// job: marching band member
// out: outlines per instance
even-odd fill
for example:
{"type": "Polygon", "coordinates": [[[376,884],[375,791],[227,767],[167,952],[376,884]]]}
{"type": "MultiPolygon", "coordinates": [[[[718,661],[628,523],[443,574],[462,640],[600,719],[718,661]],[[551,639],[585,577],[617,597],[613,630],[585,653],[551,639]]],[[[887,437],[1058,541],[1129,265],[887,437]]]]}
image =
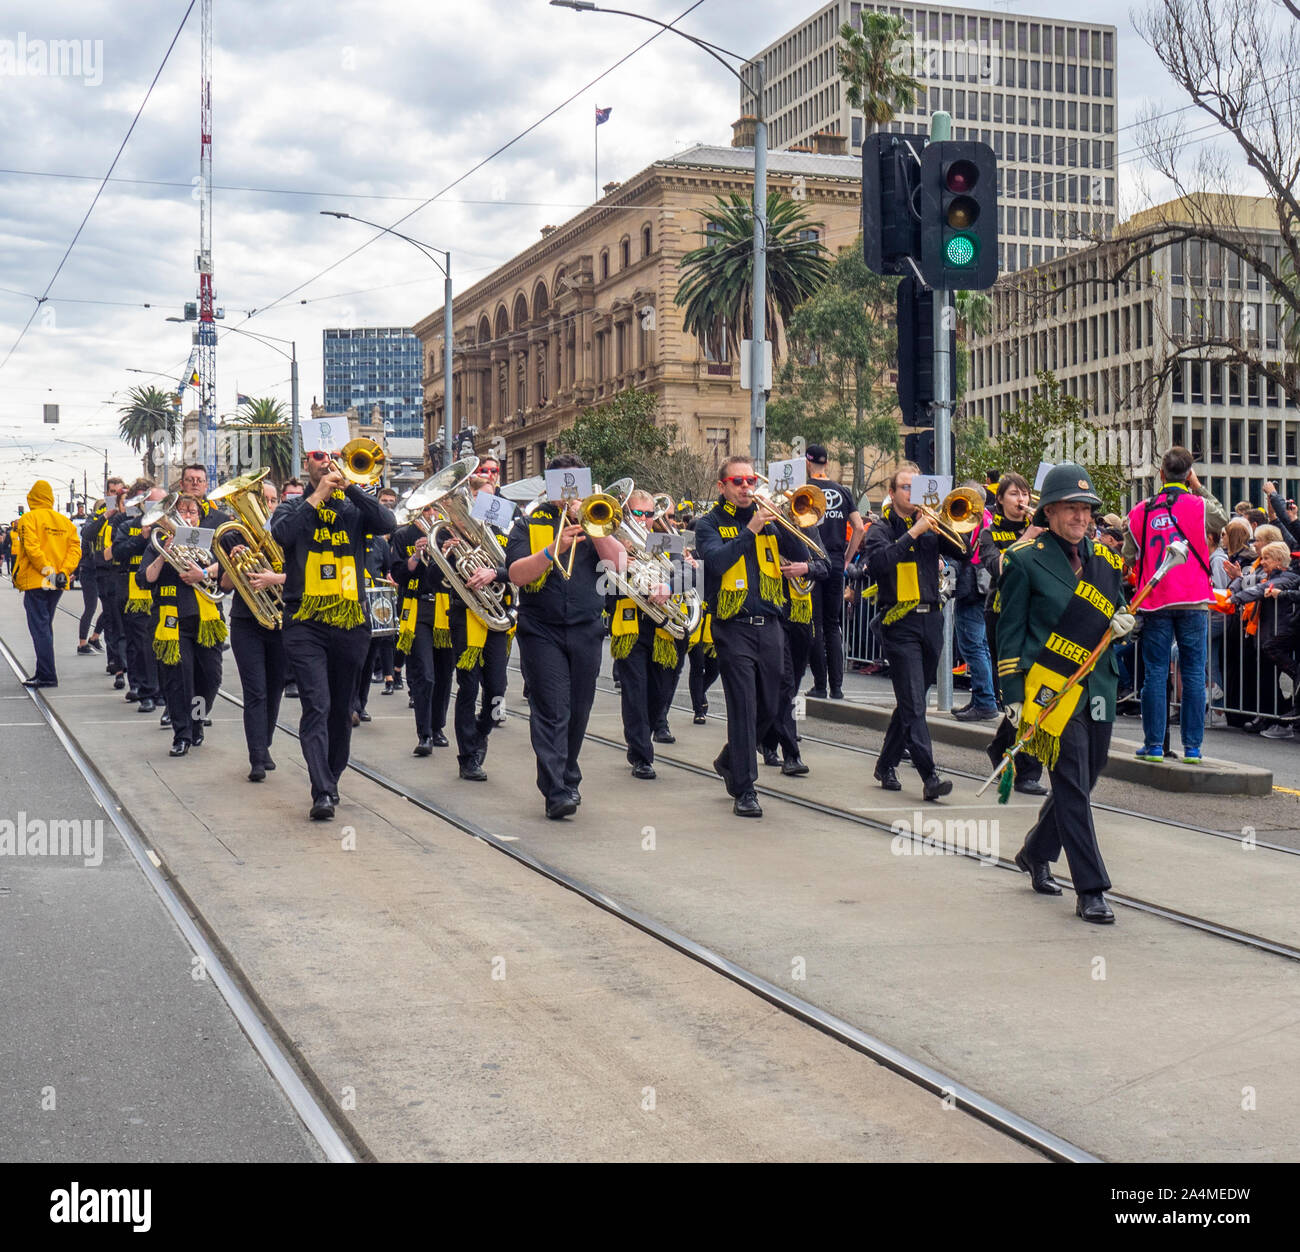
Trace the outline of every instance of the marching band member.
{"type": "MultiPolygon", "coordinates": [[[[130,515],[123,513],[108,527],[109,535],[105,550],[119,576],[118,599],[121,604],[129,685],[127,699],[138,697],[137,712],[150,713],[165,703],[157,659],[153,646],[153,592],[142,576],[141,568],[147,549],[152,560],[153,553],[148,537],[140,523],[140,509],[134,509],[130,515]]],[[[146,480],[138,480],[131,488],[131,496],[145,493],[145,503],[161,500],[165,494],[162,488],[153,486],[146,480]]]]}
{"type": "MultiPolygon", "coordinates": [[[[240,679],[243,703],[243,726],[250,764],[249,782],[263,782],[267,772],[276,768],[269,751],[277,723],[288,667],[284,651],[282,630],[263,627],[241,594],[233,597],[230,618],[230,641],[240,679]]],[[[250,571],[245,576],[256,591],[285,586],[288,574],[267,569],[250,571]]],[[[274,485],[264,480],[261,486],[269,513],[273,515],[278,504],[274,485]]],[[[228,553],[233,557],[244,548],[233,534],[222,538],[228,553]]],[[[221,579],[222,590],[235,590],[229,575],[223,568],[221,579]]]]}
{"type": "MultiPolygon", "coordinates": [[[[369,650],[359,678],[358,689],[353,702],[352,721],[354,726],[373,720],[367,709],[370,689],[377,666],[381,666],[386,680],[391,680],[394,639],[388,635],[372,635],[369,650]]],[[[394,561],[389,535],[366,533],[365,587],[368,593],[372,587],[383,585],[396,587],[397,583],[390,573],[390,568],[394,561]]],[[[377,493],[380,503],[391,510],[397,502],[397,493],[389,488],[377,493]]]]}
{"type": "MultiPolygon", "coordinates": [[[[581,775],[578,759],[594,697],[601,656],[602,602],[597,565],[602,560],[623,569],[627,555],[621,543],[611,537],[589,539],[574,520],[580,501],[550,500],[516,519],[507,543],[506,554],[509,578],[519,589],[517,634],[521,665],[531,707],[530,738],[537,761],[537,784],[545,799],[547,818],[560,819],[577,811],[581,775]],[[571,576],[567,579],[554,565],[566,561],[576,543],[571,576]]],[[[581,460],[569,453],[552,458],[547,469],[583,468],[581,460]]]]}
{"type": "MultiPolygon", "coordinates": [[[[452,597],[449,617],[456,665],[456,692],[454,715],[460,778],[469,781],[487,781],[487,775],[483,768],[489,735],[504,717],[503,703],[506,687],[510,632],[490,630],[457,594],[452,597]]],[[[476,591],[493,584],[510,586],[505,553],[506,536],[498,533],[499,562],[495,567],[472,571],[466,585],[476,591]]],[[[495,495],[499,484],[500,464],[494,457],[482,459],[469,483],[476,495],[481,491],[495,495]]]]}
{"type": "MultiPolygon", "coordinates": [[[[656,743],[671,744],[676,742],[668,722],[668,718],[690,647],[689,639],[676,640],[671,640],[677,653],[674,667],[656,666],[653,675],[658,689],[655,704],[657,715],[651,739],[656,743]]],[[[685,551],[680,557],[675,555],[671,558],[683,590],[690,589],[699,575],[699,564],[685,551]]],[[[675,515],[675,508],[670,497],[666,511],[653,519],[649,527],[653,532],[671,535],[679,533],[675,515]]]]}
{"type": "MultiPolygon", "coordinates": [[[[1020,474],[1007,472],[997,482],[991,526],[981,530],[979,542],[981,563],[991,576],[991,586],[986,598],[985,613],[986,634],[991,656],[997,657],[997,628],[1000,615],[1000,584],[1005,553],[1017,540],[1037,538],[1043,529],[1030,524],[1030,486],[1020,474]]],[[[1016,755],[1014,789],[1024,794],[1044,796],[1048,793],[1041,781],[1042,764],[1032,755],[1023,752],[1016,755]]],[[[986,750],[995,767],[1015,738],[1015,728],[1004,715],[993,740],[986,750]]],[[[994,689],[1002,708],[1000,664],[994,672],[994,689]]]]}
{"type": "MultiPolygon", "coordinates": [[[[120,594],[120,581],[107,551],[112,525],[123,513],[121,505],[125,495],[125,481],[118,477],[111,477],[106,484],[105,512],[97,528],[92,525],[91,532],[96,551],[95,574],[98,597],[103,609],[104,628],[103,637],[106,648],[106,671],[114,676],[114,690],[127,689],[127,673],[124,617],[120,594]]],[[[135,693],[128,691],[128,699],[134,701],[135,693]]]]}
{"type": "MultiPolygon", "coordinates": [[[[1125,608],[1121,556],[1086,538],[1092,508],[1101,504],[1083,467],[1065,462],[1052,468],[1045,477],[1034,524],[1051,532],[1013,544],[1003,559],[998,640],[999,669],[1008,718],[1018,726],[1025,704],[1041,706],[1060,689],[1110,628],[1117,639],[1131,633],[1136,621],[1125,608]]],[[[1089,674],[1037,726],[1029,748],[1047,763],[1053,787],[1015,860],[1039,894],[1061,895],[1049,869],[1064,848],[1077,897],[1076,914],[1090,923],[1112,923],[1115,918],[1103,894],[1110,886],[1091,815],[1090,794],[1106,761],[1115,716],[1118,671],[1113,652],[1107,650],[1089,674]]]]}
{"type": "MultiPolygon", "coordinates": [[[[410,685],[418,742],[412,756],[430,757],[434,748],[449,745],[444,730],[456,657],[452,638],[449,611],[454,596],[440,567],[424,553],[431,541],[425,531],[412,522],[395,530],[392,537],[393,574],[404,588],[396,652],[408,656],[410,685]]],[[[422,513],[424,524],[432,530],[436,525],[433,506],[427,506],[422,513]]]]}
{"type": "MultiPolygon", "coordinates": [[[[813,673],[813,687],[807,694],[814,697],[842,699],[843,665],[842,617],[844,610],[844,575],[864,536],[866,528],[850,494],[830,479],[827,473],[828,453],[824,445],[812,444],[807,447],[808,481],[816,484],[825,495],[826,509],[818,528],[819,543],[829,559],[826,578],[814,580],[812,594],[813,627],[808,657],[813,673]]],[[[801,685],[803,674],[795,656],[795,685],[801,685]]]]}
{"type": "Polygon", "coordinates": [[[706,725],[709,706],[707,697],[709,689],[718,676],[719,668],[716,648],[712,635],[712,608],[706,602],[700,623],[688,642],[688,681],[693,713],[693,724],[706,725]]]}
{"type": "Polygon", "coordinates": [[[952,782],[940,777],[935,768],[926,718],[927,691],[935,681],[943,639],[942,617],[939,608],[939,552],[959,559],[966,551],[932,530],[930,519],[918,512],[910,497],[915,465],[896,470],[889,482],[890,500],[879,521],[869,528],[864,548],[869,574],[879,587],[877,603],[882,614],[880,632],[896,700],[874,775],[885,790],[902,790],[895,771],[905,746],[924,784],[923,797],[929,802],[952,792],[952,782]]]}
{"type": "Polygon", "coordinates": [[[797,545],[800,554],[790,553],[790,573],[802,566],[806,551],[801,542],[768,520],[770,515],[756,505],[752,492],[759,481],[749,456],[733,456],[724,461],[719,471],[719,497],[713,508],[696,522],[696,545],[705,570],[705,599],[713,608],[713,631],[727,706],[728,741],[712,764],[734,799],[733,812],[742,817],[762,817],[756,794],[756,747],[779,717],[785,661],[783,562],[782,544],[797,545]]]}
{"type": "MultiPolygon", "coordinates": [[[[221,607],[193,588],[221,572],[215,561],[205,568],[188,561],[182,574],[160,553],[143,568],[143,578],[154,590],[153,651],[160,665],[159,674],[173,733],[172,757],[181,757],[204,741],[204,720],[212,706],[221,683],[222,661],[220,646],[228,634],[221,607]]],[[[198,527],[202,521],[199,502],[191,496],[180,496],[175,511],[187,526],[198,527]]],[[[163,547],[170,552],[174,542],[169,535],[163,547]]]]}
{"type": "Polygon", "coordinates": [[[305,463],[311,491],[299,499],[283,502],[271,516],[270,530],[285,555],[283,648],[294,673],[301,701],[300,742],[311,780],[313,820],[332,820],[338,799],[338,779],[346,767],[350,748],[352,698],[369,649],[370,633],[360,601],[361,573],[365,557],[365,531],[389,532],[397,525],[393,514],[332,466],[329,453],[311,452],[305,463]]]}

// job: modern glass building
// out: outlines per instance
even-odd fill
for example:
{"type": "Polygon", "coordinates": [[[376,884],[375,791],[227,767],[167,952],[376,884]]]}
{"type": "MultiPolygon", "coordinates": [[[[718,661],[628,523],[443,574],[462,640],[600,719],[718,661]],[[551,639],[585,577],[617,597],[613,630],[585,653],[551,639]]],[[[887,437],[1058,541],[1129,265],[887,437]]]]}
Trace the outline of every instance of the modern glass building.
{"type": "Polygon", "coordinates": [[[328,412],[341,413],[354,406],[364,414],[376,403],[382,407],[386,422],[397,437],[423,437],[421,344],[410,328],[360,328],[327,328],[323,330],[324,406],[328,412]]]}

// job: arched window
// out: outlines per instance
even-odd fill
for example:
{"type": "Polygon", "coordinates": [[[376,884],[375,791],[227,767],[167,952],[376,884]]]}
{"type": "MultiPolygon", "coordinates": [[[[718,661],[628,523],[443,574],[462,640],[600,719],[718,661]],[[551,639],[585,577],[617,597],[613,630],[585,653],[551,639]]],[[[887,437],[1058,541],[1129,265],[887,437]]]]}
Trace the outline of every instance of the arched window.
{"type": "Polygon", "coordinates": [[[630,240],[626,237],[620,241],[620,268],[625,269],[630,265],[630,240]]]}
{"type": "Polygon", "coordinates": [[[609,254],[608,250],[602,250],[600,254],[600,277],[602,281],[609,278],[609,254]]]}
{"type": "Polygon", "coordinates": [[[650,224],[646,223],[642,228],[641,234],[642,244],[642,257],[649,256],[652,250],[652,232],[650,224]]]}

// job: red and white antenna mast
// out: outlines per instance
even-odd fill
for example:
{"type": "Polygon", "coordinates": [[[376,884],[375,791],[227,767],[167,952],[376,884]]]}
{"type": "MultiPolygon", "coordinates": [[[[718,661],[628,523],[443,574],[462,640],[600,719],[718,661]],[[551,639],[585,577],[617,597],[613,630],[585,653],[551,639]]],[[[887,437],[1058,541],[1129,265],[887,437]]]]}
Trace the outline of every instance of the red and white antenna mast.
{"type": "Polygon", "coordinates": [[[202,442],[202,458],[207,468],[210,483],[215,484],[217,477],[216,452],[216,336],[212,244],[212,0],[201,0],[201,140],[198,194],[200,207],[200,242],[195,265],[199,276],[199,319],[197,340],[200,387],[200,430],[202,442]]]}

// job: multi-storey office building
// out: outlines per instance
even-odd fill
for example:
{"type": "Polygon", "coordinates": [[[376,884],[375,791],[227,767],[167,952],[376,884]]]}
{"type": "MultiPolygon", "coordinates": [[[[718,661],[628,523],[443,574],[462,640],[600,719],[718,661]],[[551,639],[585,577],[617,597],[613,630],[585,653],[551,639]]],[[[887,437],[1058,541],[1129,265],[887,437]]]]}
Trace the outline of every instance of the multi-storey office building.
{"type": "MultiPolygon", "coordinates": [[[[980,140],[992,146],[999,163],[999,259],[1001,271],[1019,270],[1086,245],[1084,236],[1109,237],[1116,216],[1116,34],[1114,26],[925,4],[890,5],[833,0],[756,55],[765,69],[764,107],[772,149],[807,144],[823,130],[848,136],[850,152],[859,153],[867,128],[861,111],[850,108],[838,70],[839,31],[846,21],[857,28],[863,8],[901,16],[911,37],[907,65],[924,88],[913,109],[901,111],[887,129],[929,134],[930,115],[940,109],[952,114],[954,139],[980,140]]],[[[742,108],[751,112],[754,103],[741,90],[742,108]]]]}
{"type": "Polygon", "coordinates": [[[385,422],[398,437],[421,436],[423,429],[421,383],[421,353],[419,340],[409,328],[366,327],[362,328],[327,328],[323,332],[324,384],[324,408],[337,414],[353,407],[368,412],[375,403],[382,407],[385,422]]]}
{"type": "MultiPolygon", "coordinates": [[[[1097,429],[1095,448],[1057,447],[1060,459],[1102,460],[1131,469],[1133,501],[1158,487],[1158,457],[1173,443],[1192,449],[1202,481],[1230,508],[1241,499],[1262,503],[1262,482],[1274,478],[1288,496],[1300,493],[1300,416],[1280,385],[1249,365],[1225,360],[1226,350],[1211,340],[1236,344],[1294,378],[1282,306],[1269,298],[1267,283],[1235,253],[1203,239],[1171,242],[1141,260],[1119,284],[1106,281],[1123,249],[1126,231],[1187,217],[1184,206],[1176,201],[1133,217],[1119,227],[1117,239],[998,280],[989,331],[974,341],[967,404],[996,438],[1003,414],[1030,400],[1040,370],[1052,370],[1068,393],[1081,399],[1097,429]]],[[[1224,215],[1276,271],[1280,246],[1275,217],[1267,200],[1232,196],[1224,215]]]]}

